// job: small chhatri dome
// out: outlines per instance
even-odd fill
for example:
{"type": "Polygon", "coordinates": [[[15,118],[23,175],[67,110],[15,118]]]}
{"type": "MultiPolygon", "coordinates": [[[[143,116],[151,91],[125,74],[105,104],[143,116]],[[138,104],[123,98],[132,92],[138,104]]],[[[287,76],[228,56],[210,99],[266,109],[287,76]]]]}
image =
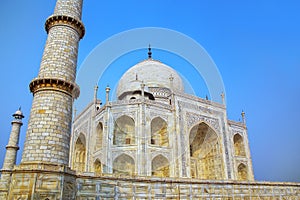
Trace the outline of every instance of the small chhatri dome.
{"type": "Polygon", "coordinates": [[[21,106],[13,115],[13,117],[17,119],[21,119],[25,117],[24,116],[21,110],[21,106]]]}
{"type": "Polygon", "coordinates": [[[132,67],[123,75],[119,81],[117,89],[117,96],[118,98],[123,94],[127,92],[133,92],[141,89],[141,83],[144,82],[146,89],[151,87],[162,88],[167,88],[179,92],[184,92],[184,87],[182,79],[176,71],[170,67],[164,64],[159,61],[151,59],[147,59],[137,64],[132,67]],[[172,85],[170,80],[170,76],[174,77],[173,78],[172,85]]]}

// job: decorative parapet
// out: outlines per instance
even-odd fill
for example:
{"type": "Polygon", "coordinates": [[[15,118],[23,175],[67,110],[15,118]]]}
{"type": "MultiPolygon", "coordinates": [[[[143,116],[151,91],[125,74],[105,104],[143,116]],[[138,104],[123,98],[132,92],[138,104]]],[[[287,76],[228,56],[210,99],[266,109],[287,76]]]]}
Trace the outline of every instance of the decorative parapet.
{"type": "Polygon", "coordinates": [[[219,102],[214,102],[210,100],[203,99],[199,97],[195,96],[185,93],[175,93],[174,92],[175,96],[182,97],[188,99],[193,100],[197,102],[203,103],[204,104],[213,106],[218,108],[225,109],[226,109],[226,106],[223,104],[217,103],[219,102]]]}
{"type": "Polygon", "coordinates": [[[46,20],[45,25],[46,32],[48,33],[51,28],[55,26],[64,25],[62,26],[67,26],[74,29],[76,31],[77,31],[80,37],[80,39],[84,37],[85,32],[85,28],[82,22],[79,20],[69,16],[59,15],[53,15],[55,16],[51,16],[46,20]]]}
{"type": "Polygon", "coordinates": [[[228,124],[231,126],[236,126],[244,129],[245,128],[245,124],[242,122],[237,122],[232,120],[228,120],[228,124]]]}

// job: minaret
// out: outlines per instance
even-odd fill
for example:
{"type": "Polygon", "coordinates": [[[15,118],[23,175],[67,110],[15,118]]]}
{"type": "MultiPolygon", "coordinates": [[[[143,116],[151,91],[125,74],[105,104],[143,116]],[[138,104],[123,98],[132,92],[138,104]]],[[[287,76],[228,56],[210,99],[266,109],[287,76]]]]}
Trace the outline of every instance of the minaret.
{"type": "Polygon", "coordinates": [[[81,22],[82,0],[57,0],[54,14],[47,19],[45,24],[45,28],[48,35],[39,71],[38,77],[32,80],[30,84],[30,90],[33,94],[33,100],[24,147],[21,164],[39,163],[57,165],[68,165],[69,161],[69,149],[71,129],[72,111],[73,100],[79,96],[79,88],[75,83],[79,40],[84,36],[85,30],[83,23],[81,22]]]}
{"type": "Polygon", "coordinates": [[[19,146],[18,145],[19,141],[20,129],[22,125],[23,125],[22,120],[24,117],[20,109],[13,114],[13,116],[14,118],[12,122],[11,121],[12,127],[8,144],[6,147],[6,154],[5,156],[2,170],[12,170],[14,166],[16,163],[17,151],[19,150],[19,146]]]}

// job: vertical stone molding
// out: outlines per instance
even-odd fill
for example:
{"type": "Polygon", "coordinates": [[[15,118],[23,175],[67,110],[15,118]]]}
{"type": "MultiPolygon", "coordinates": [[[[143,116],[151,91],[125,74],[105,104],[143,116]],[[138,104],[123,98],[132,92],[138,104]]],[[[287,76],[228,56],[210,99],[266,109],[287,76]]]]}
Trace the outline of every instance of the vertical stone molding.
{"type": "Polygon", "coordinates": [[[82,0],[58,0],[55,9],[54,14],[49,17],[46,21],[45,26],[48,35],[42,59],[38,76],[30,84],[30,89],[34,96],[28,126],[21,164],[32,163],[49,163],[59,165],[68,165],[69,159],[69,147],[71,130],[72,110],[72,106],[73,100],[79,96],[79,88],[75,83],[79,41],[84,35],[85,29],[83,23],[81,22],[82,0]]]}
{"type": "Polygon", "coordinates": [[[19,150],[19,146],[18,145],[19,141],[20,129],[23,124],[21,119],[25,117],[23,115],[20,109],[13,114],[13,116],[14,118],[12,122],[11,121],[12,127],[8,144],[6,147],[6,153],[4,161],[2,170],[12,170],[14,166],[16,163],[17,151],[19,150]]]}

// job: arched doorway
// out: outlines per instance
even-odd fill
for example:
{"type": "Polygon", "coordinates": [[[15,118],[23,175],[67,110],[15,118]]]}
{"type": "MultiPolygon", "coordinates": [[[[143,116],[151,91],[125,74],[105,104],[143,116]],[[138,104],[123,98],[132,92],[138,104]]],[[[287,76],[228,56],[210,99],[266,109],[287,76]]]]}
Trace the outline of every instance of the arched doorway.
{"type": "Polygon", "coordinates": [[[164,177],[168,177],[170,176],[170,172],[168,159],[161,155],[157,155],[152,161],[152,168],[151,172],[152,176],[164,177]]]}
{"type": "Polygon", "coordinates": [[[169,142],[168,140],[167,123],[162,118],[158,117],[155,117],[151,122],[151,144],[155,145],[164,146],[168,146],[169,142]]]}
{"type": "Polygon", "coordinates": [[[243,140],[243,137],[239,134],[235,134],[233,138],[234,144],[234,152],[236,156],[246,156],[245,148],[243,140]]]}
{"type": "Polygon", "coordinates": [[[238,180],[248,180],[248,173],[247,166],[244,164],[242,163],[238,165],[238,170],[237,168],[238,176],[238,180]]]}
{"type": "Polygon", "coordinates": [[[135,172],[135,163],[133,158],[128,155],[124,154],[122,154],[116,158],[113,162],[113,173],[116,174],[133,175],[135,172]]]}
{"type": "Polygon", "coordinates": [[[134,120],[130,117],[125,115],[123,115],[116,120],[114,124],[114,135],[113,144],[116,145],[122,145],[135,144],[135,124],[134,120]]]}
{"type": "Polygon", "coordinates": [[[77,139],[75,145],[73,157],[73,169],[78,172],[83,172],[85,171],[86,159],[86,143],[85,136],[81,133],[77,139]]]}
{"type": "Polygon", "coordinates": [[[217,179],[224,179],[224,163],[222,153],[222,149],[220,144],[220,140],[218,136],[215,131],[206,124],[207,123],[202,122],[194,126],[191,130],[189,136],[190,157],[191,177],[195,178],[204,179],[216,180],[217,179]]]}

